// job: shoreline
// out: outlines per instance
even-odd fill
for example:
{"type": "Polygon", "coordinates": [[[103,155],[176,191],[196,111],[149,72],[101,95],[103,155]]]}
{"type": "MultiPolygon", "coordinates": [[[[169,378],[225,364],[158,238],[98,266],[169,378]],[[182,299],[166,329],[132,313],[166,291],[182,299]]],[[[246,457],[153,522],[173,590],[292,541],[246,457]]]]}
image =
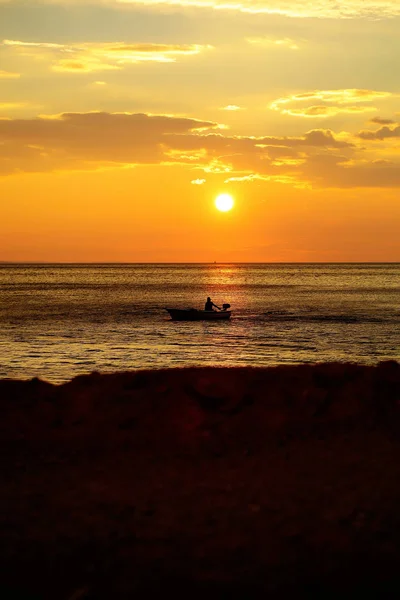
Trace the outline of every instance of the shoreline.
{"type": "Polygon", "coordinates": [[[5,476],[1,488],[1,523],[4,534],[0,557],[5,568],[4,589],[27,597],[73,599],[133,598],[134,594],[172,593],[182,596],[221,598],[221,594],[238,592],[243,596],[281,598],[290,593],[350,594],[371,591],[377,596],[400,589],[397,573],[400,556],[400,522],[397,511],[400,500],[400,363],[389,361],[373,366],[339,363],[251,368],[192,368],[83,375],[58,386],[38,380],[0,380],[0,439],[5,452],[5,476]]]}

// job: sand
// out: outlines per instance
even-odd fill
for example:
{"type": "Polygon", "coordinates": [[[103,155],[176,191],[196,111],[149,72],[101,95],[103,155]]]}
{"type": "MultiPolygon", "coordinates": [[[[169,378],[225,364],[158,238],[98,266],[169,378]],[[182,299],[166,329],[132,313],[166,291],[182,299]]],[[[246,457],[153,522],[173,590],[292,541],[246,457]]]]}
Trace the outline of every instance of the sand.
{"type": "Polygon", "coordinates": [[[334,598],[365,594],[378,598],[399,596],[400,588],[400,364],[391,361],[372,367],[347,364],[313,365],[259,369],[189,369],[80,376],[59,387],[40,381],[0,381],[0,430],[2,454],[0,560],[5,573],[0,584],[1,597],[75,600],[156,597],[223,598],[233,596],[253,598],[309,597],[316,594],[334,598]]]}

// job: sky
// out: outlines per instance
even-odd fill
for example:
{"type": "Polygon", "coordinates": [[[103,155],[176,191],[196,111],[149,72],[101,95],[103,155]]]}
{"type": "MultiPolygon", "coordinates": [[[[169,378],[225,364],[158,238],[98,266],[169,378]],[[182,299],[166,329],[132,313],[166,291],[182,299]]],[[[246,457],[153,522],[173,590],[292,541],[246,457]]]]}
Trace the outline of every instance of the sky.
{"type": "Polygon", "coordinates": [[[393,0],[0,0],[0,261],[59,262],[400,262],[400,2],[393,0]],[[235,202],[233,210],[223,213],[214,207],[218,194],[230,194],[235,202]]]}

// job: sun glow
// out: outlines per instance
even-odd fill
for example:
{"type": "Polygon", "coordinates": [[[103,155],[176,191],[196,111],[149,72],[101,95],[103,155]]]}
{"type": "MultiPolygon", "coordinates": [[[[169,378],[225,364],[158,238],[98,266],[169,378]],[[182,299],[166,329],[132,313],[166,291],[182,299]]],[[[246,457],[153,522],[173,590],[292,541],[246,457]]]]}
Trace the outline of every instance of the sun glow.
{"type": "Polygon", "coordinates": [[[234,205],[234,201],[231,195],[227,194],[219,194],[215,201],[215,205],[218,210],[222,212],[226,212],[231,210],[232,209],[234,205]]]}

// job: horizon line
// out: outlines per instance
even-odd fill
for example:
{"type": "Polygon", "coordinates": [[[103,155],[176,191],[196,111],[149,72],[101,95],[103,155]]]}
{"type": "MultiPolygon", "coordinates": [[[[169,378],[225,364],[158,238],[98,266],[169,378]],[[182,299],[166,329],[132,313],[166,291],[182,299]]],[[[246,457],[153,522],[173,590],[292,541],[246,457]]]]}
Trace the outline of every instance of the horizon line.
{"type": "Polygon", "coordinates": [[[376,265],[395,264],[400,264],[400,261],[244,261],[179,261],[181,262],[173,261],[147,261],[141,262],[129,261],[88,261],[86,262],[78,261],[6,261],[0,260],[0,265],[280,265],[337,265],[341,264],[346,265],[352,264],[357,265],[378,264],[376,265]]]}

